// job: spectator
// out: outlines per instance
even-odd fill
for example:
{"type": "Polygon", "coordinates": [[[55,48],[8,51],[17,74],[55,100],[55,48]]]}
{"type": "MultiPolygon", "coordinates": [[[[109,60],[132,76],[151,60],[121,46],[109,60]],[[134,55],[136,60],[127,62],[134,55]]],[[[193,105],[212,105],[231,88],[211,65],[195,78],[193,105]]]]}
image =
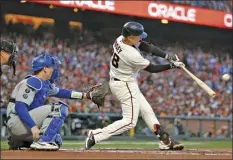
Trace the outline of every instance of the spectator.
{"type": "Polygon", "coordinates": [[[174,121],[174,125],[176,128],[176,133],[177,131],[176,135],[185,135],[185,130],[183,124],[182,124],[180,119],[178,118],[177,117],[174,121]]]}
{"type": "MultiPolygon", "coordinates": [[[[209,52],[204,51],[196,44],[168,44],[164,43],[161,47],[168,52],[174,52],[178,48],[182,54],[177,55],[182,59],[185,58],[185,62],[193,73],[201,79],[217,92],[216,98],[211,98],[199,87],[194,82],[191,78],[180,70],[172,71],[167,71],[157,74],[150,74],[144,71],[140,72],[139,79],[140,88],[145,96],[148,100],[156,114],[162,116],[180,115],[181,116],[196,116],[219,117],[227,117],[231,115],[232,107],[232,78],[227,82],[222,81],[220,77],[223,73],[228,73],[232,74],[232,58],[229,53],[225,52],[223,47],[213,46],[209,52]]],[[[62,62],[61,71],[61,87],[66,88],[73,88],[82,91],[86,89],[84,86],[93,85],[108,78],[109,74],[108,66],[111,55],[111,47],[108,42],[100,42],[96,37],[95,33],[85,31],[79,34],[81,38],[74,37],[69,39],[60,39],[54,36],[51,32],[47,32],[44,27],[43,34],[38,30],[33,32],[29,35],[14,29],[16,32],[3,32],[2,39],[15,39],[20,48],[21,56],[19,60],[21,65],[18,68],[16,78],[7,73],[8,68],[4,68],[4,73],[1,77],[1,97],[4,102],[1,106],[6,106],[9,99],[11,91],[17,82],[25,77],[29,73],[30,63],[33,57],[43,52],[58,56],[62,62]]],[[[87,113],[94,112],[99,112],[98,108],[90,101],[81,101],[65,100],[70,106],[70,111],[75,112],[87,113]]],[[[121,109],[117,100],[109,94],[106,99],[106,106],[103,111],[106,113],[120,113],[121,109]]],[[[161,58],[146,57],[155,61],[155,63],[166,63],[161,58]]],[[[49,102],[53,102],[56,99],[49,99],[49,102]]],[[[12,28],[16,28],[17,24],[13,24],[12,28]]],[[[32,26],[23,26],[26,28],[32,26]]]]}

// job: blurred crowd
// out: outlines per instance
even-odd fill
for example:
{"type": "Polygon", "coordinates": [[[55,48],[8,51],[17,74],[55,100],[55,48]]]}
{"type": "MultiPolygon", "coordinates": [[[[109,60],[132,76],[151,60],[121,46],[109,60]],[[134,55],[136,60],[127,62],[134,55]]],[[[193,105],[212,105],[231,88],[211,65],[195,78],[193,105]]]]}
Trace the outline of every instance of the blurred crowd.
{"type": "MultiPolygon", "coordinates": [[[[230,73],[232,76],[232,57],[219,47],[204,52],[200,47],[193,44],[177,44],[164,44],[159,47],[169,53],[177,52],[179,57],[193,73],[211,87],[217,94],[216,98],[212,98],[193,81],[185,72],[180,69],[174,69],[155,74],[150,74],[144,71],[140,72],[138,80],[141,90],[157,115],[164,116],[176,115],[185,116],[226,117],[230,116],[232,112],[232,78],[228,81],[223,81],[220,77],[225,73],[230,73]]],[[[28,29],[26,34],[11,32],[5,30],[0,38],[5,39],[11,39],[19,45],[19,56],[17,68],[17,76],[13,76],[8,67],[3,67],[3,74],[0,81],[1,87],[1,97],[3,102],[0,106],[5,107],[9,99],[14,86],[27,75],[31,73],[29,71],[32,58],[42,53],[58,56],[62,63],[61,68],[61,81],[59,87],[81,91],[86,91],[88,87],[105,80],[109,78],[109,65],[111,54],[111,44],[114,40],[108,42],[104,42],[100,40],[101,33],[93,33],[89,31],[73,31],[74,37],[69,39],[60,39],[49,30],[38,33],[28,29]]],[[[69,104],[71,112],[91,113],[99,112],[98,108],[89,100],[84,100],[80,101],[74,100],[64,100],[69,104]]],[[[121,113],[121,108],[119,103],[112,95],[108,95],[103,112],[108,113],[121,113]]],[[[157,64],[168,63],[161,58],[153,57],[146,54],[145,57],[157,64]]],[[[48,102],[58,101],[56,98],[50,98],[48,102]]]]}
{"type": "Polygon", "coordinates": [[[216,0],[172,0],[171,2],[173,3],[186,5],[190,5],[192,6],[206,8],[216,10],[228,12],[232,12],[232,0],[222,0],[224,1],[216,0]]]}

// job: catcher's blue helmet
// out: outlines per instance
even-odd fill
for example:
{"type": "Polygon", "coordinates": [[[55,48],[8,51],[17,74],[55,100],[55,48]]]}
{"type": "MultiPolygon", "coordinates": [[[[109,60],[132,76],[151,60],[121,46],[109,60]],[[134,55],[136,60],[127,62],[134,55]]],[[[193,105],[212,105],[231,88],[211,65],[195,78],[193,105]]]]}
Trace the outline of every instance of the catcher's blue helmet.
{"type": "Polygon", "coordinates": [[[137,22],[135,22],[131,21],[133,22],[128,22],[124,25],[122,30],[122,34],[125,38],[129,36],[138,36],[143,39],[147,37],[147,33],[143,31],[145,30],[144,29],[143,25],[137,22]]]}
{"type": "Polygon", "coordinates": [[[45,67],[53,67],[53,73],[50,79],[50,81],[51,83],[58,82],[60,78],[60,66],[59,66],[61,63],[57,57],[56,56],[52,56],[43,54],[38,56],[33,59],[31,67],[31,71],[35,71],[34,72],[44,68],[45,67]]]}

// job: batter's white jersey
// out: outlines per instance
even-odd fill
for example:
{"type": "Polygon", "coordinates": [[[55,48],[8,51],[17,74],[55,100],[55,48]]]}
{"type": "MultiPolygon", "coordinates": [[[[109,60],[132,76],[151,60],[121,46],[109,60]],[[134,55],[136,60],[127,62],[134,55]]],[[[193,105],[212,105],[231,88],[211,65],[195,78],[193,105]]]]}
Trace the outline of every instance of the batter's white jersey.
{"type": "Polygon", "coordinates": [[[110,64],[110,77],[109,86],[112,94],[119,100],[121,104],[122,112],[123,119],[114,122],[114,123],[107,126],[102,129],[97,129],[92,131],[96,144],[103,140],[107,139],[111,136],[120,134],[127,130],[136,126],[138,120],[139,112],[149,128],[153,131],[155,130],[154,126],[159,123],[150,105],[147,101],[143,95],[140,90],[136,79],[139,70],[146,68],[150,62],[142,57],[139,50],[136,46],[134,47],[127,45],[122,42],[123,36],[119,36],[113,45],[113,53],[110,64]]]}
{"type": "Polygon", "coordinates": [[[119,79],[122,81],[135,81],[137,77],[138,71],[145,68],[149,65],[150,62],[146,59],[144,59],[142,55],[141,56],[140,51],[136,46],[134,47],[127,45],[122,42],[123,36],[119,36],[113,45],[113,54],[111,58],[110,67],[110,77],[119,79]]]}

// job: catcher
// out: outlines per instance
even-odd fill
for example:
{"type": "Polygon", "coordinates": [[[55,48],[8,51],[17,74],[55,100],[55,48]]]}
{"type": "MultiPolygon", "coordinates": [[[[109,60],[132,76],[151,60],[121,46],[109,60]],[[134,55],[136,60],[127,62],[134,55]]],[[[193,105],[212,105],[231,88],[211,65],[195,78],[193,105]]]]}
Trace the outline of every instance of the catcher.
{"type": "MultiPolygon", "coordinates": [[[[0,57],[1,62],[1,66],[3,65],[7,65],[13,68],[13,73],[15,76],[16,66],[16,58],[17,58],[16,54],[18,51],[18,46],[14,43],[10,41],[2,40],[1,43],[1,59],[0,57]]],[[[0,76],[2,75],[2,71],[0,68],[0,76]]]]}
{"type": "Polygon", "coordinates": [[[59,134],[59,130],[68,114],[68,105],[65,103],[60,101],[56,103],[50,104],[44,104],[47,97],[52,96],[60,98],[73,99],[77,100],[86,99],[91,99],[99,106],[103,105],[104,95],[105,97],[104,91],[108,92],[108,85],[106,88],[106,83],[100,84],[91,88],[91,90],[86,93],[70,90],[59,88],[54,85],[59,82],[60,72],[59,66],[60,62],[57,58],[52,56],[46,55],[41,55],[33,59],[32,66],[33,75],[28,76],[17,84],[12,92],[10,101],[7,108],[7,125],[10,135],[8,144],[9,144],[10,149],[15,150],[20,149],[23,147],[31,148],[37,150],[57,150],[61,147],[62,143],[62,139],[59,134]]]}

